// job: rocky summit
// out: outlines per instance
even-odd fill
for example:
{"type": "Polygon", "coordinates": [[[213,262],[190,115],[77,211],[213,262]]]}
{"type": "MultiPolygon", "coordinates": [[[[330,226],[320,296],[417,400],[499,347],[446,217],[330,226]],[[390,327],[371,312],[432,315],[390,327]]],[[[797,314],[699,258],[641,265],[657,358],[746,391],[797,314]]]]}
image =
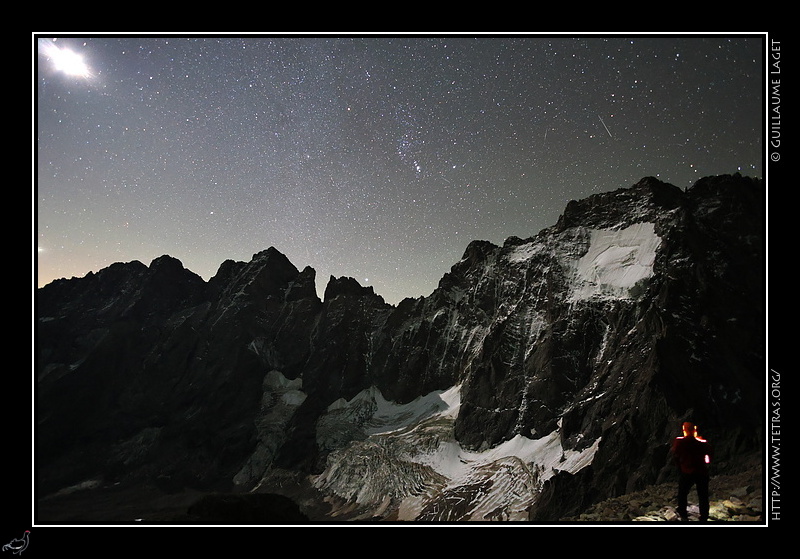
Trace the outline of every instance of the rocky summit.
{"type": "MultiPolygon", "coordinates": [[[[685,190],[647,176],[636,184],[569,203],[556,224],[527,239],[511,237],[502,246],[474,240],[430,295],[391,305],[352,278],[330,278],[320,300],[313,268],[297,269],[279,250],[270,247],[246,262],[225,261],[207,283],[169,255],[150,263],[118,263],[84,277],[59,280],[37,290],[35,304],[35,457],[37,522],[145,522],[270,524],[316,522],[594,521],[607,504],[648,494],[648,506],[604,520],[633,521],[674,505],[672,492],[647,489],[672,486],[677,477],[668,452],[683,420],[692,420],[715,448],[713,477],[760,475],[765,413],[766,197],[763,181],[736,175],[706,177],[685,190]]],[[[733,519],[760,518],[755,505],[733,519]]]]}

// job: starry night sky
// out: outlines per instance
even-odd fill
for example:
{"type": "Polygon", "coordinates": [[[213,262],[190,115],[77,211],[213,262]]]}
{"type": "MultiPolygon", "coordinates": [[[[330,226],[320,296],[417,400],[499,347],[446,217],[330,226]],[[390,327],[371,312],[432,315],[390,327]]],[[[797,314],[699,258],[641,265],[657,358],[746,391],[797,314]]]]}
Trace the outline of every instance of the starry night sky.
{"type": "Polygon", "coordinates": [[[508,236],[529,237],[554,224],[569,200],[632,185],[644,176],[656,176],[684,189],[703,176],[731,173],[762,177],[764,116],[764,37],[708,36],[340,36],[133,36],[55,37],[34,35],[36,280],[39,287],[59,277],[80,277],[116,262],[150,261],[167,253],[208,281],[225,259],[249,261],[252,255],[273,245],[301,269],[308,265],[317,270],[317,290],[322,294],[330,276],[352,276],[395,305],[403,297],[427,296],[475,238],[501,244],[508,236]],[[53,47],[81,55],[88,73],[76,76],[56,67],[53,47]]]}

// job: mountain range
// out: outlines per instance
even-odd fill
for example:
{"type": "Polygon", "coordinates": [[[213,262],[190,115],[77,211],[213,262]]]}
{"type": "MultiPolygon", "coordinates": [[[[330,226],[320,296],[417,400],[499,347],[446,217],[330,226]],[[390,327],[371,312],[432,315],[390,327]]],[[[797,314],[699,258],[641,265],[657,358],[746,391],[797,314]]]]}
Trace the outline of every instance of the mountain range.
{"type": "Polygon", "coordinates": [[[274,246],[258,253],[248,262],[225,261],[207,282],[172,257],[115,264],[81,278],[61,279],[35,290],[35,451],[36,517],[39,522],[147,522],[212,523],[552,521],[576,516],[597,502],[675,478],[668,450],[684,419],[693,421],[715,448],[714,473],[730,474],[761,457],[764,444],[766,372],[766,194],[763,180],[736,175],[707,176],[685,190],[648,176],[633,185],[570,202],[556,224],[529,238],[510,237],[501,245],[474,240],[429,296],[406,299],[394,306],[351,277],[330,277],[320,299],[313,267],[299,270],[274,246]],[[125,492],[139,508],[100,506],[110,491],[125,492]]]}

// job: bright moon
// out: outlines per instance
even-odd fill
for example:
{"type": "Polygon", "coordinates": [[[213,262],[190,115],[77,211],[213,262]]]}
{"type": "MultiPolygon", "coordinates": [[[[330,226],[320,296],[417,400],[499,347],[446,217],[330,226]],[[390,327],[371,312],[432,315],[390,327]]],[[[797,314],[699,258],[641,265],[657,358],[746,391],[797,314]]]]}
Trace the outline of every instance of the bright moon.
{"type": "Polygon", "coordinates": [[[53,44],[50,44],[45,47],[45,54],[52,62],[56,69],[68,75],[83,77],[90,77],[90,72],[82,57],[76,53],[68,49],[63,49],[53,44]]]}

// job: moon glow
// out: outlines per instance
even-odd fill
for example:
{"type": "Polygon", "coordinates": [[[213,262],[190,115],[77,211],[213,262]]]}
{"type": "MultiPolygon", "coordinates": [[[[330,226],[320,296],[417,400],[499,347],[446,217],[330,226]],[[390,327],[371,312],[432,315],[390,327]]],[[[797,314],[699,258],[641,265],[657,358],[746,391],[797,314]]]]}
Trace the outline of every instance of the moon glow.
{"type": "Polygon", "coordinates": [[[90,76],[90,71],[82,56],[67,48],[62,48],[51,42],[47,42],[43,44],[43,53],[51,62],[55,69],[67,75],[86,78],[90,76]]]}

